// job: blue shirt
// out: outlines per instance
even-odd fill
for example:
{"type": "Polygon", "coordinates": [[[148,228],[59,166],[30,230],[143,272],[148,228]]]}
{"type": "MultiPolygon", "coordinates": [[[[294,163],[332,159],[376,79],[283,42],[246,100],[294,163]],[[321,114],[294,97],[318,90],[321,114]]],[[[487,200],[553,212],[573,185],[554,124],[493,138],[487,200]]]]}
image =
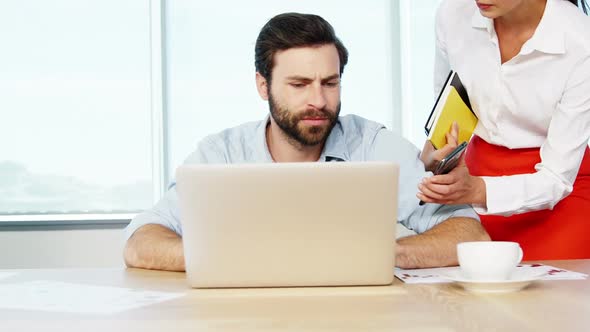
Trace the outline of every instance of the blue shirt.
{"type": "MultiPolygon", "coordinates": [[[[323,162],[340,161],[390,161],[400,165],[398,216],[398,222],[417,233],[421,233],[452,217],[467,217],[480,220],[474,210],[468,205],[449,205],[427,204],[420,206],[416,196],[418,184],[422,178],[431,174],[425,172],[423,164],[419,158],[420,151],[411,143],[402,137],[388,130],[381,124],[353,115],[341,116],[329,135],[319,160],[323,162]]],[[[273,163],[266,141],[266,127],[270,117],[262,121],[246,123],[241,125],[204,138],[199,144],[197,150],[186,159],[185,164],[206,163],[273,163]]],[[[174,182],[167,193],[152,209],[139,214],[133,219],[126,229],[127,240],[139,227],[148,224],[157,224],[167,227],[182,236],[182,226],[179,214],[178,200],[174,182]]]]}

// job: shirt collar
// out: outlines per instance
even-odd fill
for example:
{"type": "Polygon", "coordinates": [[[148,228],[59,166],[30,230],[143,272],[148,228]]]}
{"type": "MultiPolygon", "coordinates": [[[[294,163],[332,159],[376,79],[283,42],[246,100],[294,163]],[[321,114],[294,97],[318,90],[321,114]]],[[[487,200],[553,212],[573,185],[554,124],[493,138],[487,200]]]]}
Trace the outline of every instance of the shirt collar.
{"type": "Polygon", "coordinates": [[[270,114],[266,116],[265,120],[261,121],[257,129],[255,146],[256,156],[253,160],[258,160],[266,162],[273,162],[273,160],[269,150],[266,138],[266,128],[270,121],[270,114]]]}
{"type": "Polygon", "coordinates": [[[327,161],[350,161],[350,155],[348,151],[346,143],[346,139],[341,122],[338,120],[334,127],[331,131],[326,141],[324,148],[320,157],[320,160],[327,161]]]}
{"type": "MultiPolygon", "coordinates": [[[[553,54],[561,54],[565,53],[565,34],[562,27],[564,23],[560,21],[559,14],[556,9],[556,5],[555,1],[562,1],[560,0],[547,0],[545,10],[542,18],[535,32],[529,41],[524,44],[520,53],[523,54],[529,54],[536,50],[544,53],[553,54]]],[[[478,29],[486,29],[492,38],[495,34],[493,20],[482,16],[476,7],[472,16],[472,27],[478,29]]]]}
{"type": "Polygon", "coordinates": [[[471,21],[472,22],[472,26],[473,28],[482,29],[486,29],[490,35],[494,32],[494,29],[493,20],[492,20],[481,15],[479,11],[476,6],[474,6],[474,10],[471,21]]]}
{"type": "MultiPolygon", "coordinates": [[[[347,147],[343,129],[339,119],[336,124],[329,134],[320,157],[319,160],[328,162],[331,161],[350,161],[350,156],[347,147]]],[[[257,160],[262,160],[266,162],[273,162],[272,157],[270,153],[266,139],[266,128],[270,121],[270,113],[261,123],[257,129],[256,141],[257,160]]]]}
{"type": "Polygon", "coordinates": [[[560,19],[559,14],[555,0],[547,0],[545,10],[542,18],[536,30],[531,39],[524,44],[521,53],[526,54],[531,53],[535,50],[545,53],[552,54],[561,54],[565,53],[565,32],[563,28],[564,22],[560,19]]]}

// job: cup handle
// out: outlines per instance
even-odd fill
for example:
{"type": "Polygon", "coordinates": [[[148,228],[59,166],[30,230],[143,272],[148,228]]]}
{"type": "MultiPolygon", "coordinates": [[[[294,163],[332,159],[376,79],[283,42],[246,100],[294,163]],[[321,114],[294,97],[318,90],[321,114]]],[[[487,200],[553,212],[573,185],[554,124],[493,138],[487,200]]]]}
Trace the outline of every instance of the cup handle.
{"type": "Polygon", "coordinates": [[[518,259],[516,263],[518,265],[522,260],[523,256],[523,252],[522,248],[519,247],[519,254],[518,259]]]}

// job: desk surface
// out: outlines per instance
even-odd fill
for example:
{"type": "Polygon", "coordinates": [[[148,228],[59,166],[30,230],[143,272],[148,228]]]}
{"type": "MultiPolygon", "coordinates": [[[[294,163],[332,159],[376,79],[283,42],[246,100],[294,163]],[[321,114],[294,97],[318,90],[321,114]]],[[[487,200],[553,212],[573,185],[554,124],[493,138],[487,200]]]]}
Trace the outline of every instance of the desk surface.
{"type": "MultiPolygon", "coordinates": [[[[19,274],[0,283],[34,280],[48,280],[138,288],[153,290],[187,292],[185,297],[111,315],[95,315],[0,309],[0,324],[2,332],[7,327],[14,327],[21,331],[41,330],[46,331],[136,331],[272,331],[277,330],[300,331],[541,331],[590,331],[590,280],[539,281],[520,292],[500,294],[476,294],[467,292],[452,284],[405,284],[398,280],[389,286],[367,287],[343,287],[199,290],[187,288],[184,273],[176,273],[128,269],[61,269],[57,270],[16,270],[19,274]]],[[[569,261],[546,261],[542,263],[580,272],[590,274],[590,260],[573,260],[569,261]]]]}

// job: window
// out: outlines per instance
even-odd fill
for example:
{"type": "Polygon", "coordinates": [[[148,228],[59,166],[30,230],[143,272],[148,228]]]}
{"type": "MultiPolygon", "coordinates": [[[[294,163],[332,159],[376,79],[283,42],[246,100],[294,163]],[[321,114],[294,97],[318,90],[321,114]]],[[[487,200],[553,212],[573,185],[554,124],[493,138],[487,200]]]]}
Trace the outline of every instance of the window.
{"type": "Polygon", "coordinates": [[[435,45],[435,13],[441,0],[423,0],[419,1],[405,0],[400,0],[399,5],[400,29],[400,42],[398,50],[401,64],[401,82],[402,110],[401,114],[402,120],[402,134],[414,144],[421,149],[426,138],[424,131],[424,124],[433,106],[435,100],[433,84],[433,80],[435,45]]]}
{"type": "Polygon", "coordinates": [[[111,213],[133,211],[151,206],[152,200],[152,168],[151,151],[149,2],[140,0],[117,1],[71,0],[22,0],[3,2],[0,12],[0,38],[3,44],[0,65],[0,152],[0,215],[94,213],[111,213]]]}
{"type": "Polygon", "coordinates": [[[162,182],[170,182],[174,170],[205,136],[244,122],[262,119],[268,112],[268,105],[257,95],[254,78],[254,43],[260,29],[273,15],[289,11],[320,14],[330,22],[351,54],[342,81],[342,114],[354,113],[382,123],[405,136],[419,147],[424,141],[423,124],[433,104],[432,73],[434,50],[434,13],[440,0],[381,0],[345,2],[334,0],[305,0],[295,1],[251,0],[247,1],[137,0],[118,1],[114,0],[22,0],[3,3],[0,12],[0,38],[3,42],[0,83],[0,221],[29,214],[32,220],[69,220],[73,214],[133,213],[149,207],[162,193],[162,182]]]}

